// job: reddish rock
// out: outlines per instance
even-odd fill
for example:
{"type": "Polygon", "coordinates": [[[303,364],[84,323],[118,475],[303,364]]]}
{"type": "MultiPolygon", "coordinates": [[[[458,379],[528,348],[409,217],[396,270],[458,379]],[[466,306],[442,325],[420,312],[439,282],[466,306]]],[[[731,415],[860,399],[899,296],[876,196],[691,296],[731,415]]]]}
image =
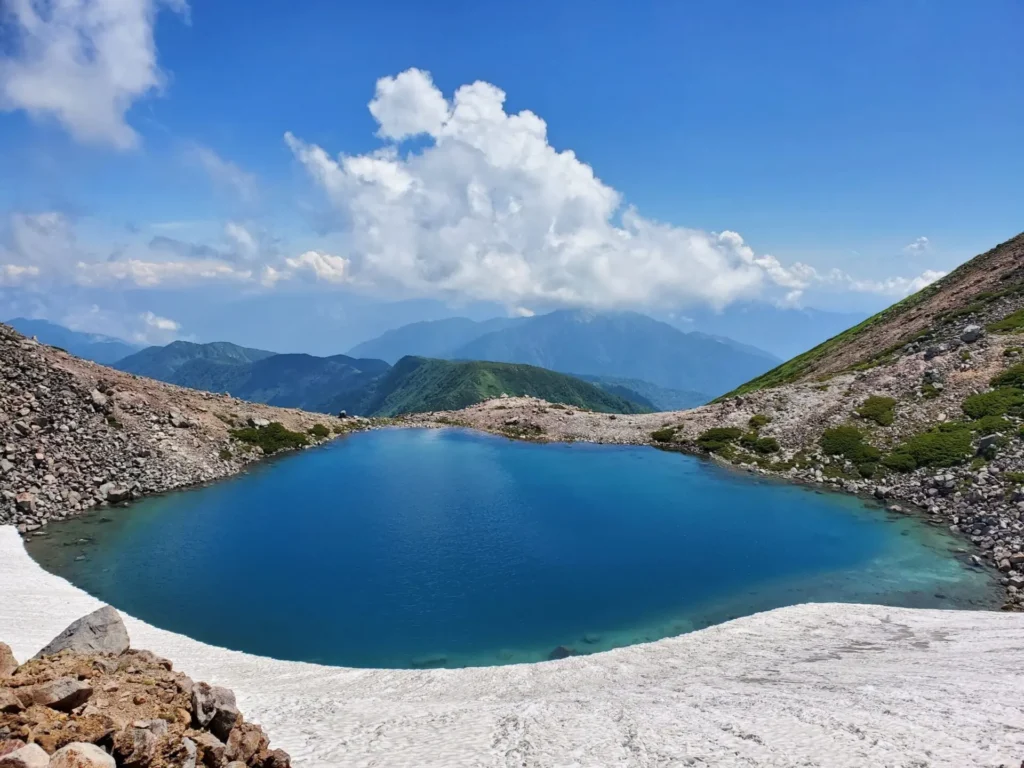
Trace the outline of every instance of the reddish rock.
{"type": "Polygon", "coordinates": [[[4,643],[0,642],[0,678],[11,676],[19,666],[10,647],[4,643]]]}
{"type": "Polygon", "coordinates": [[[265,751],[269,745],[269,740],[260,726],[251,723],[239,722],[232,730],[227,741],[226,758],[231,761],[240,761],[247,764],[258,754],[265,751]]]}
{"type": "Polygon", "coordinates": [[[115,759],[96,745],[86,743],[76,742],[59,749],[50,759],[48,768],[116,768],[115,759]]]}
{"type": "MultiPolygon", "coordinates": [[[[50,763],[50,758],[44,750],[36,744],[29,744],[0,757],[0,768],[46,768],[50,763]]],[[[109,768],[114,768],[112,761],[109,768]]]]}

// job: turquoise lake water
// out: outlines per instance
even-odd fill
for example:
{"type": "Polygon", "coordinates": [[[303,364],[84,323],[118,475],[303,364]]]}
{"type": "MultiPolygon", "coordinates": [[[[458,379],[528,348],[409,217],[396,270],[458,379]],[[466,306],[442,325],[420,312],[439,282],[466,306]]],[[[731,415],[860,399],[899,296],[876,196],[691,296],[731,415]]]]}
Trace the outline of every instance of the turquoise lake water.
{"type": "Polygon", "coordinates": [[[809,601],[870,602],[906,606],[995,608],[1000,603],[991,575],[965,566],[955,554],[964,543],[907,515],[896,516],[856,499],[734,473],[687,456],[641,447],[522,443],[466,431],[396,429],[357,434],[322,447],[265,463],[236,478],[47,526],[49,535],[29,541],[29,552],[45,567],[132,616],[209,643],[277,658],[366,667],[469,666],[544,660],[560,647],[583,654],[669,636],[762,610],[809,601]]]}

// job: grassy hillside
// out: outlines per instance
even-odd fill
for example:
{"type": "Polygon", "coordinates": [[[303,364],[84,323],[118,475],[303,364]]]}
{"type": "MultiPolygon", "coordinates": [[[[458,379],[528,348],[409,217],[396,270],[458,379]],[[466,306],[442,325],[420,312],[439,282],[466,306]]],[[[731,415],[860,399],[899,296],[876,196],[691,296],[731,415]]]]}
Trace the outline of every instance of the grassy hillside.
{"type": "Polygon", "coordinates": [[[640,413],[647,409],[577,378],[528,365],[469,361],[448,361],[417,357],[405,357],[398,361],[392,370],[378,382],[375,395],[367,409],[370,414],[386,416],[408,413],[441,410],[456,410],[501,395],[527,395],[541,398],[553,403],[560,403],[607,413],[640,413]]]}
{"type": "Polygon", "coordinates": [[[138,375],[196,388],[193,384],[172,380],[178,369],[193,361],[202,361],[232,365],[251,363],[270,357],[276,353],[263,350],[242,347],[228,342],[218,342],[203,344],[181,341],[176,341],[164,346],[146,348],[117,362],[113,367],[138,375]]]}
{"type": "Polygon", "coordinates": [[[719,398],[723,399],[793,382],[825,378],[839,372],[882,364],[903,346],[924,334],[937,332],[943,325],[982,311],[996,302],[1014,297],[1024,292],[1024,233],[965,263],[945,277],[911,296],[810,350],[788,361],[719,398]]]}

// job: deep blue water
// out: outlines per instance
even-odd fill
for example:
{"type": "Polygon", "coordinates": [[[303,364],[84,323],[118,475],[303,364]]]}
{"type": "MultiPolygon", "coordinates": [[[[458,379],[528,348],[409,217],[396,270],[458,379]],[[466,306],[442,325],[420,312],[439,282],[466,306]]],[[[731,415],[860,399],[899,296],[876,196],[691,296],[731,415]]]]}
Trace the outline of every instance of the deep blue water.
{"type": "Polygon", "coordinates": [[[29,551],[41,564],[116,607],[158,626],[218,645],[279,658],[358,666],[482,665],[543,660],[559,645],[584,653],[669,636],[751,612],[808,601],[858,601],[914,606],[996,606],[993,580],[949,554],[960,543],[917,520],[868,507],[859,500],[737,474],[683,455],[639,447],[523,443],[459,430],[386,430],[360,434],[264,464],[244,475],[208,487],[145,500],[125,509],[108,509],[49,527],[49,534],[30,542],[29,551]]]}

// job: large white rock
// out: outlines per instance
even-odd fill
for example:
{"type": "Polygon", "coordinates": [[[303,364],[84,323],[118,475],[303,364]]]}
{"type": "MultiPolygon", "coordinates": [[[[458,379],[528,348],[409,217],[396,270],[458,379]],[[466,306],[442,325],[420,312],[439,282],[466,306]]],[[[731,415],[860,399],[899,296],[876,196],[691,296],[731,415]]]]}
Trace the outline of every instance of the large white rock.
{"type": "Polygon", "coordinates": [[[0,757],[0,768],[47,768],[50,758],[47,754],[38,744],[32,743],[0,757]]]}

